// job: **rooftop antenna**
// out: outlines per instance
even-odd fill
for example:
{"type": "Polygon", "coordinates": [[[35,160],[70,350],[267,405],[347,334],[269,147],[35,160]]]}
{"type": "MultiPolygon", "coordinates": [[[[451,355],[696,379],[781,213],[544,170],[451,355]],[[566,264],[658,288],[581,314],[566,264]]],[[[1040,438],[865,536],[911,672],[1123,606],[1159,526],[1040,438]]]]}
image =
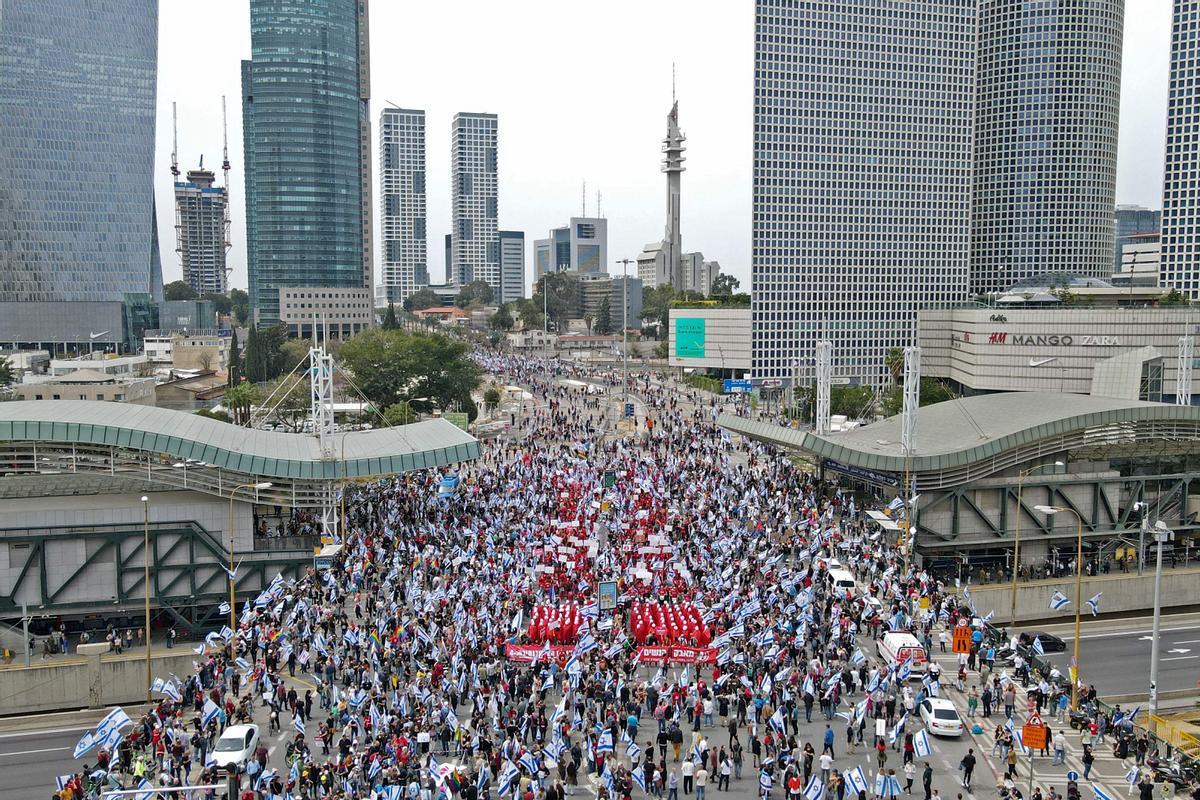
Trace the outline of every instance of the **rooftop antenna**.
{"type": "Polygon", "coordinates": [[[675,64],[673,61],[672,66],[672,103],[674,104],[676,101],[676,75],[675,64]]]}
{"type": "Polygon", "coordinates": [[[602,218],[601,192],[597,189],[597,201],[596,205],[597,211],[597,218],[602,218]]]}
{"type": "Polygon", "coordinates": [[[178,167],[177,154],[178,149],[177,144],[177,118],[176,103],[172,102],[172,109],[173,137],[173,147],[171,157],[171,165],[170,170],[172,175],[176,178],[180,175],[180,171],[178,167]]]}
{"type": "Polygon", "coordinates": [[[582,180],[581,197],[582,211],[581,216],[586,218],[586,179],[582,180]]]}

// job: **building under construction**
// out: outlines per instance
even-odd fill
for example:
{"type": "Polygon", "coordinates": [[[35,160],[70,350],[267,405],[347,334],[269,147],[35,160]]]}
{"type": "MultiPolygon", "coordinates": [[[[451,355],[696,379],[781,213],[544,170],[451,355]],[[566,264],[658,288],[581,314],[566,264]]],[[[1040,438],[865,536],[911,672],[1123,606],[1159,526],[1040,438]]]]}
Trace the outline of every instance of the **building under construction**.
{"type": "Polygon", "coordinates": [[[229,239],[230,219],[228,190],[230,166],[226,141],[223,165],[224,186],[214,186],[215,176],[213,171],[204,169],[202,155],[198,169],[187,171],[185,181],[180,181],[177,157],[177,144],[173,150],[171,169],[174,179],[176,222],[176,251],[180,256],[184,281],[199,294],[212,293],[225,293],[227,289],[226,253],[230,245],[229,239]]]}

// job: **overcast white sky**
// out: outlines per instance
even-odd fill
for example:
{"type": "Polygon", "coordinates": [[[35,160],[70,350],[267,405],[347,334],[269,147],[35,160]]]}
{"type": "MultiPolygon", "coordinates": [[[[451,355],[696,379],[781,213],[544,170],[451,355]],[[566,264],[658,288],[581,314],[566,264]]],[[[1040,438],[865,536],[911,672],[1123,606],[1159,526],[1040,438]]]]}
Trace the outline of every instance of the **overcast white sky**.
{"type": "MultiPolygon", "coordinates": [[[[676,63],[681,124],[688,138],[682,213],[684,247],[714,258],[748,290],[751,212],[753,0],[607,0],[603,3],[556,0],[460,0],[454,3],[411,0],[373,0],[371,6],[373,138],[377,138],[379,111],[390,104],[427,111],[428,262],[432,280],[444,277],[443,236],[449,229],[449,132],[452,115],[459,110],[499,114],[500,227],[525,231],[527,275],[532,273],[531,241],[581,211],[581,182],[587,181],[587,213],[595,214],[597,189],[609,224],[609,261],[635,257],[645,243],[662,238],[666,186],[659,170],[660,144],[671,99],[671,64],[676,63]]],[[[171,102],[178,102],[180,167],[186,171],[204,154],[207,166],[220,167],[222,93],[227,97],[233,210],[232,286],[246,287],[239,63],[250,54],[248,0],[161,1],[156,182],[165,281],[182,276],[174,241],[171,177],[171,102]]],[[[1127,4],[1117,201],[1160,208],[1171,0],[1132,0],[1127,4]]]]}

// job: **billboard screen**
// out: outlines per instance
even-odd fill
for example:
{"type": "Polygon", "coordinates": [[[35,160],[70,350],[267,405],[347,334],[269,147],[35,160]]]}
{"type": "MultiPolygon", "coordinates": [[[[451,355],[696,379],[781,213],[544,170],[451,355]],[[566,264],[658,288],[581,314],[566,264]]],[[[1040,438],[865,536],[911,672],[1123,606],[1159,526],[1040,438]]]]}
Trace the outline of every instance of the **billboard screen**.
{"type": "Polygon", "coordinates": [[[675,323],[675,357],[680,358],[705,358],[705,326],[706,320],[702,318],[676,318],[675,323]]]}

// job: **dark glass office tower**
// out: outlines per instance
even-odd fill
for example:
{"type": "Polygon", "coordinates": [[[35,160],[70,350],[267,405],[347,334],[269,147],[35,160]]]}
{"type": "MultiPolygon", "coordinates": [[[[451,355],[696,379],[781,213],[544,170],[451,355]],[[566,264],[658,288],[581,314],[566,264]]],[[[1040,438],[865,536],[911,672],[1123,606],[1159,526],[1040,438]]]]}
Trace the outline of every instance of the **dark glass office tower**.
{"type": "Polygon", "coordinates": [[[68,304],[124,301],[127,294],[153,294],[162,287],[153,221],[153,179],[158,22],[158,0],[133,0],[99,3],[88,0],[0,0],[0,304],[20,304],[0,316],[15,324],[19,309],[36,309],[35,317],[10,332],[0,320],[0,340],[69,341],[78,334],[61,331],[54,319],[87,325],[86,313],[68,304]]]}
{"type": "Polygon", "coordinates": [[[279,322],[279,289],[286,287],[371,287],[369,117],[369,85],[366,0],[251,0],[252,58],[242,64],[248,263],[251,306],[260,325],[279,322]]]}

